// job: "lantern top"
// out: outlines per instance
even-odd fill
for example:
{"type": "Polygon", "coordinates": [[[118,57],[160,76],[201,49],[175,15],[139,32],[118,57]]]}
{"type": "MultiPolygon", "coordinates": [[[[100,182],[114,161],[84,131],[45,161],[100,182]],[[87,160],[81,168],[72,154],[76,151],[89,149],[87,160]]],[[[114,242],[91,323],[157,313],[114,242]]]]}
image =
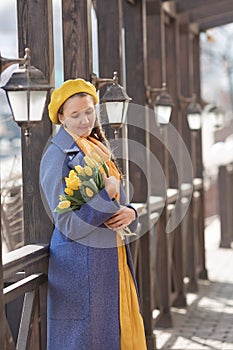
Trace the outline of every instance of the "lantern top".
{"type": "Polygon", "coordinates": [[[6,91],[19,91],[32,90],[36,91],[45,90],[49,90],[52,86],[48,84],[43,75],[41,71],[33,66],[23,66],[14,71],[14,72],[11,77],[7,83],[3,88],[6,91]]]}
{"type": "Polygon", "coordinates": [[[102,104],[103,103],[110,102],[129,102],[133,99],[129,97],[125,90],[122,86],[118,84],[118,77],[117,72],[114,72],[114,76],[112,80],[112,84],[108,87],[104,95],[101,99],[102,104]]]}

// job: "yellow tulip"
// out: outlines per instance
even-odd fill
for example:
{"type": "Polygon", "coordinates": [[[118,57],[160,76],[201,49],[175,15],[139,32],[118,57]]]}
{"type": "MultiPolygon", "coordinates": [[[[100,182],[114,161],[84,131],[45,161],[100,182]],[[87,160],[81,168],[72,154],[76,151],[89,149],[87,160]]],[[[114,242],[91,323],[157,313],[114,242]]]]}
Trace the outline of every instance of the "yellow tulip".
{"type": "Polygon", "coordinates": [[[81,165],[77,165],[76,167],[75,165],[75,169],[78,174],[81,174],[83,171],[83,167],[81,165]]]}
{"type": "Polygon", "coordinates": [[[81,183],[80,179],[78,178],[73,178],[75,179],[71,179],[68,184],[67,187],[71,189],[72,190],[77,190],[81,183]]]}
{"type": "Polygon", "coordinates": [[[65,188],[64,192],[68,195],[71,196],[73,196],[74,192],[71,188],[65,188]]]}
{"type": "Polygon", "coordinates": [[[64,200],[60,202],[58,206],[60,209],[66,209],[70,207],[71,203],[71,202],[67,200],[64,200]]]}
{"type": "Polygon", "coordinates": [[[90,198],[93,197],[94,193],[89,187],[86,187],[85,191],[87,196],[90,198]]]}
{"type": "Polygon", "coordinates": [[[69,178],[73,178],[77,176],[74,170],[70,170],[69,174],[69,178]]]}
{"type": "Polygon", "coordinates": [[[88,176],[92,176],[92,172],[93,174],[91,167],[89,166],[85,166],[84,169],[86,175],[88,176]]]}

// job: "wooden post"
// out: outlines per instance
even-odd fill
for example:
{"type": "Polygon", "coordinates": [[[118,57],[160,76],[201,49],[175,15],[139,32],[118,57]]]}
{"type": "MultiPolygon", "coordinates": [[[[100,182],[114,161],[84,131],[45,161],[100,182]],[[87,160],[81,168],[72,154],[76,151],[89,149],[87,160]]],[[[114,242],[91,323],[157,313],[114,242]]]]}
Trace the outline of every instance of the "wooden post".
{"type": "MultiPolygon", "coordinates": [[[[193,83],[192,79],[193,71],[193,51],[191,38],[190,33],[190,29],[189,18],[188,14],[183,14],[179,16],[180,49],[179,52],[180,80],[180,92],[182,96],[187,97],[191,97],[193,90],[193,83]]],[[[184,253],[187,255],[185,260],[187,265],[186,271],[188,275],[190,282],[188,286],[192,292],[197,290],[197,281],[196,264],[194,248],[194,218],[193,220],[195,206],[193,204],[193,197],[187,214],[189,216],[187,220],[189,224],[187,227],[188,233],[184,232],[185,242],[185,246],[184,253]]],[[[195,150],[196,141],[192,137],[191,133],[188,126],[187,119],[186,110],[187,106],[184,105],[182,112],[182,136],[188,150],[189,150],[194,170],[195,172],[196,165],[196,161],[192,155],[194,154],[195,150]]],[[[184,170],[184,179],[186,180],[185,168],[184,170]]],[[[191,180],[188,177],[187,182],[191,180]]]]}
{"type": "Polygon", "coordinates": [[[63,42],[64,64],[64,80],[78,78],[78,77],[89,80],[92,69],[92,57],[91,34],[91,22],[90,18],[91,14],[91,0],[82,0],[78,1],[74,0],[62,0],[62,11],[63,33],[63,42]]]}
{"type": "MultiPolygon", "coordinates": [[[[173,108],[171,119],[171,123],[177,130],[180,136],[182,135],[182,124],[181,115],[177,106],[179,106],[179,98],[178,94],[179,88],[179,64],[178,60],[179,30],[176,17],[169,16],[167,15],[165,30],[166,48],[166,68],[167,84],[169,87],[169,92],[175,102],[175,108],[173,108]]],[[[180,224],[174,231],[174,246],[172,252],[173,255],[176,274],[177,295],[173,303],[176,306],[186,306],[186,298],[184,289],[183,274],[183,255],[182,232],[182,225],[180,224]]],[[[179,156],[177,158],[178,163],[174,165],[174,161],[170,159],[169,164],[169,188],[178,188],[178,182],[176,166],[182,172],[182,150],[178,141],[175,147],[179,148],[178,152],[179,156]]],[[[173,145],[176,140],[172,140],[173,145]]]]}
{"type": "MultiPolygon", "coordinates": [[[[147,51],[148,49],[147,63],[148,85],[154,88],[160,88],[166,80],[166,59],[165,20],[164,13],[162,9],[160,1],[147,2],[147,51]]],[[[156,327],[171,327],[172,323],[172,319],[170,311],[170,304],[171,290],[169,264],[168,253],[168,245],[166,233],[167,214],[166,209],[166,202],[165,207],[159,218],[159,219],[156,229],[156,275],[154,276],[160,292],[158,296],[154,289],[155,296],[153,297],[157,300],[160,313],[156,321],[156,327]]],[[[168,153],[164,145],[156,137],[150,137],[150,150],[158,160],[164,172],[165,178],[168,186],[169,180],[168,164],[169,165],[168,153]]],[[[153,181],[151,190],[154,195],[160,193],[158,188],[159,184],[155,181],[153,181]]],[[[161,134],[160,138],[166,143],[165,139],[167,134],[165,125],[165,130],[157,130],[161,134]]],[[[151,128],[158,128],[155,124],[155,120],[151,120],[151,128]]]]}
{"type": "MultiPolygon", "coordinates": [[[[129,141],[134,141],[141,145],[147,146],[149,142],[150,133],[145,131],[149,124],[148,115],[145,108],[143,108],[146,104],[146,94],[145,87],[148,83],[147,76],[147,31],[146,0],[141,2],[137,2],[133,5],[125,1],[123,2],[124,24],[125,31],[126,63],[127,68],[126,72],[127,92],[133,99],[133,105],[129,107],[128,119],[129,127],[128,136],[129,134],[129,141]],[[135,44],[135,36],[137,39],[135,44]]],[[[156,347],[155,337],[153,333],[154,328],[152,314],[154,304],[152,291],[153,289],[154,277],[151,273],[151,257],[150,250],[155,248],[151,246],[151,233],[148,229],[150,221],[150,209],[149,200],[151,184],[149,156],[150,151],[149,147],[136,153],[132,144],[129,144],[129,155],[133,156],[135,163],[130,162],[130,180],[134,187],[133,202],[147,203],[147,213],[141,221],[144,234],[140,239],[139,245],[140,253],[140,267],[137,275],[138,279],[141,299],[146,336],[148,350],[154,350],[156,347]]]]}
{"type": "MultiPolygon", "coordinates": [[[[48,217],[41,200],[39,181],[39,172],[40,160],[46,144],[52,132],[52,128],[48,116],[47,108],[45,106],[43,121],[36,127],[31,129],[30,145],[26,144],[24,135],[21,136],[22,142],[22,162],[23,184],[24,229],[25,239],[25,244],[38,242],[45,243],[49,242],[52,230],[52,223],[48,217]]],[[[48,82],[53,84],[53,47],[52,24],[52,0],[31,1],[29,0],[17,0],[18,18],[18,30],[19,52],[21,58],[24,54],[24,49],[28,46],[31,50],[31,63],[42,71],[48,82]]]]}
{"type": "MultiPolygon", "coordinates": [[[[196,176],[202,180],[202,188],[198,191],[200,191],[199,210],[200,215],[199,218],[199,233],[198,231],[199,241],[198,254],[200,258],[200,266],[198,276],[202,279],[208,279],[208,273],[206,268],[205,249],[205,204],[204,206],[205,200],[204,188],[203,171],[202,143],[202,134],[201,130],[197,133],[196,144],[196,176]]],[[[198,101],[200,101],[201,97],[201,84],[200,79],[201,75],[200,68],[200,37],[199,28],[194,26],[193,29],[192,41],[193,49],[193,81],[194,91],[196,92],[198,101]]]]}
{"type": "MultiPolygon", "coordinates": [[[[98,23],[99,65],[99,72],[100,78],[113,78],[113,71],[117,71],[120,85],[123,85],[123,72],[122,49],[122,31],[123,27],[122,16],[122,0],[109,0],[107,7],[105,2],[98,0],[96,2],[96,12],[98,23]]],[[[108,123],[107,115],[104,115],[104,111],[102,111],[102,123],[108,139],[110,142],[112,149],[117,149],[117,153],[116,157],[121,158],[122,156],[122,143],[114,140],[114,134],[113,130],[108,123]]],[[[100,98],[106,90],[107,86],[100,89],[100,98]]],[[[117,159],[121,168],[124,168],[123,161],[117,159]]],[[[122,130],[119,131],[119,139],[122,139],[122,130]]]]}
{"type": "Polygon", "coordinates": [[[231,191],[230,190],[230,184],[229,180],[233,177],[229,177],[228,172],[227,166],[219,166],[218,181],[219,204],[220,219],[221,231],[220,247],[223,248],[230,248],[233,240],[232,235],[232,228],[231,224],[232,216],[232,207],[228,205],[230,204],[229,199],[232,195],[231,191]]]}

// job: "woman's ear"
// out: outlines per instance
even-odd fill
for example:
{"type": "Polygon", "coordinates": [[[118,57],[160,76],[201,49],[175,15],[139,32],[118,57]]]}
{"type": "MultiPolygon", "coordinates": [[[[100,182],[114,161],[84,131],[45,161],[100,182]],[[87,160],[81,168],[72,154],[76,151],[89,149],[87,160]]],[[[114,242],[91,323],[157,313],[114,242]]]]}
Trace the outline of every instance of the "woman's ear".
{"type": "Polygon", "coordinates": [[[64,124],[64,116],[62,114],[58,113],[57,115],[58,119],[61,124],[64,124]]]}

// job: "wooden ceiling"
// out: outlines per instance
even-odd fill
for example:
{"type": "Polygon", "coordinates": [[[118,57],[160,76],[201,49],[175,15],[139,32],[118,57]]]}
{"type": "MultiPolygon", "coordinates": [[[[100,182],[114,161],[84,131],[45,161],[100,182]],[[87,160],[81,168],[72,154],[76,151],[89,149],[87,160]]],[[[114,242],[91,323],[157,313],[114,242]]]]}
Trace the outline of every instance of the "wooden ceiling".
{"type": "Polygon", "coordinates": [[[233,0],[172,0],[175,4],[177,13],[181,14],[183,13],[187,15],[188,12],[189,18],[191,23],[198,23],[200,31],[204,31],[210,28],[227,24],[233,22],[233,0]]]}

